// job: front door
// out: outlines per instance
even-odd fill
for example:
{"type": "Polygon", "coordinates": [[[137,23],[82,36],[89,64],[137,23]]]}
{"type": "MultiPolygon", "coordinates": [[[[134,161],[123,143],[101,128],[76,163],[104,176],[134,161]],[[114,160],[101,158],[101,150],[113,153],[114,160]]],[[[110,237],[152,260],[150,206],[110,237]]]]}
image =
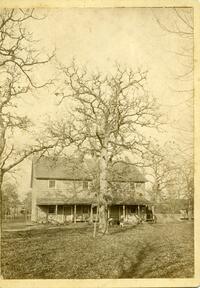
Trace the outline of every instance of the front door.
{"type": "Polygon", "coordinates": [[[72,207],[68,205],[69,206],[64,206],[64,222],[68,222],[72,221],[73,214],[72,211],[72,207]]]}
{"type": "Polygon", "coordinates": [[[110,217],[116,220],[120,220],[120,216],[124,213],[123,212],[122,206],[111,206],[110,209],[110,217]]]}

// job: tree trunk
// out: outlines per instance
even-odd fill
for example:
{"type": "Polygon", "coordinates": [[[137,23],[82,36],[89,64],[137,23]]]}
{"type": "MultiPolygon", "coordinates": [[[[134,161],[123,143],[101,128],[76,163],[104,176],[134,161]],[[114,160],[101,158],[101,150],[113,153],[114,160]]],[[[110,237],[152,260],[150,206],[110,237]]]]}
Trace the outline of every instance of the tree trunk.
{"type": "Polygon", "coordinates": [[[188,220],[192,221],[190,220],[192,220],[192,209],[191,200],[189,197],[188,202],[188,220]]]}
{"type": "Polygon", "coordinates": [[[107,148],[103,147],[101,152],[100,165],[100,186],[99,205],[99,228],[100,232],[105,233],[107,233],[108,229],[107,222],[107,204],[105,198],[105,196],[107,192],[107,171],[108,159],[108,155],[107,148]]]}
{"type": "MultiPolygon", "coordinates": [[[[0,224],[1,222],[0,226],[1,224],[0,231],[1,231],[0,234],[0,242],[1,240],[2,234],[1,236],[2,229],[3,212],[2,210],[3,206],[3,193],[2,189],[3,181],[3,176],[4,174],[1,168],[0,171],[0,224]]],[[[2,275],[1,273],[2,271],[1,268],[1,264],[0,266],[0,279],[2,275]]]]}
{"type": "Polygon", "coordinates": [[[2,113],[2,109],[1,107],[0,114],[0,166],[1,164],[0,173],[0,216],[1,226],[2,228],[3,211],[2,212],[3,204],[3,193],[2,189],[3,181],[4,171],[3,169],[2,158],[5,147],[6,141],[5,136],[6,130],[3,123],[2,113]]]}
{"type": "Polygon", "coordinates": [[[101,233],[106,234],[108,232],[107,217],[107,211],[106,204],[102,203],[99,208],[99,229],[101,233]]]}
{"type": "Polygon", "coordinates": [[[3,205],[3,193],[2,189],[3,181],[3,172],[0,168],[0,215],[1,227],[2,225],[3,213],[2,209],[3,205]]]}

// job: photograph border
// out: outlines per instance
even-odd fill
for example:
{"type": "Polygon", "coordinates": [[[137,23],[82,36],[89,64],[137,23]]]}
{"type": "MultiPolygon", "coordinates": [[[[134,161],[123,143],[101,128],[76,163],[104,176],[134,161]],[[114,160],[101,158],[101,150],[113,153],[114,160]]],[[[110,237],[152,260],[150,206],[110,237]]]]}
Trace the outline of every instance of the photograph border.
{"type": "Polygon", "coordinates": [[[0,4],[0,8],[23,8],[27,7],[42,8],[76,8],[80,7],[84,9],[88,7],[98,8],[115,7],[121,8],[132,7],[192,7],[194,10],[194,153],[195,173],[194,171],[195,181],[194,210],[194,238],[195,244],[194,248],[195,256],[195,274],[194,278],[166,278],[136,279],[91,279],[87,280],[57,279],[50,279],[46,280],[42,279],[18,279],[12,280],[0,279],[0,288],[11,288],[13,287],[20,288],[24,287],[29,288],[43,287],[52,288],[54,287],[59,288],[69,287],[73,288],[84,287],[90,288],[97,287],[114,287],[118,288],[121,287],[173,287],[200,287],[200,207],[200,127],[200,46],[200,1],[180,0],[175,1],[169,0],[158,1],[156,0],[96,0],[81,1],[75,0],[68,1],[60,0],[10,0],[1,0],[0,4]]]}

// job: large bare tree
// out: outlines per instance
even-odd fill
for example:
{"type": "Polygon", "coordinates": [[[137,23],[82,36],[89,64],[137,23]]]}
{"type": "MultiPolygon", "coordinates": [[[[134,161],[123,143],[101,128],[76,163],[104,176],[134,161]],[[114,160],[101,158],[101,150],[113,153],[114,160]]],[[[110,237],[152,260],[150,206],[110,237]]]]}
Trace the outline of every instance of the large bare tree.
{"type": "Polygon", "coordinates": [[[147,72],[138,70],[136,71],[116,65],[112,73],[105,75],[102,73],[90,73],[84,68],[79,68],[74,61],[70,67],[61,67],[65,77],[63,89],[57,92],[60,97],[60,104],[66,101],[66,105],[70,105],[73,107],[71,113],[67,115],[70,120],[51,127],[51,132],[57,137],[66,135],[71,137],[79,149],[97,158],[100,164],[99,187],[98,201],[99,207],[99,225],[100,231],[105,232],[107,225],[107,215],[106,211],[107,203],[106,199],[108,191],[108,170],[111,165],[120,160],[119,157],[123,155],[124,151],[130,151],[134,157],[134,162],[138,164],[145,149],[148,148],[149,142],[145,139],[144,135],[147,128],[158,128],[161,120],[157,103],[155,98],[151,96],[147,89],[146,82],[147,72]]]}
{"type": "MultiPolygon", "coordinates": [[[[2,9],[0,12],[0,96],[0,188],[1,200],[2,196],[1,189],[4,175],[19,164],[27,157],[35,152],[43,151],[54,146],[53,142],[45,142],[41,140],[35,141],[33,145],[22,145],[23,149],[16,144],[16,139],[15,135],[18,133],[19,137],[24,137],[25,133],[30,128],[31,122],[25,113],[21,112],[20,107],[23,102],[21,100],[31,93],[33,89],[39,89],[51,83],[51,81],[38,82],[35,76],[38,71],[40,66],[49,62],[55,54],[47,55],[37,49],[38,44],[34,39],[31,32],[29,32],[28,25],[31,21],[39,21],[35,14],[34,9],[2,9]]],[[[23,143],[24,144],[28,141],[24,138],[23,143]]]]}

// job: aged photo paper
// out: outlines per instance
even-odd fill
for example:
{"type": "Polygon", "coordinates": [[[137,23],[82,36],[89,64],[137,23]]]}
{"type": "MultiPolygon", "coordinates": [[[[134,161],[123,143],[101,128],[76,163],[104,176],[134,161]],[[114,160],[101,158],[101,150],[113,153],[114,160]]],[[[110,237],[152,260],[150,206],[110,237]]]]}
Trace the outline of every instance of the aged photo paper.
{"type": "Polygon", "coordinates": [[[200,6],[198,1],[95,1],[22,0],[10,1],[0,2],[0,140],[1,272],[0,287],[58,287],[200,287],[200,136],[200,67],[199,63],[200,39],[200,6]]]}

